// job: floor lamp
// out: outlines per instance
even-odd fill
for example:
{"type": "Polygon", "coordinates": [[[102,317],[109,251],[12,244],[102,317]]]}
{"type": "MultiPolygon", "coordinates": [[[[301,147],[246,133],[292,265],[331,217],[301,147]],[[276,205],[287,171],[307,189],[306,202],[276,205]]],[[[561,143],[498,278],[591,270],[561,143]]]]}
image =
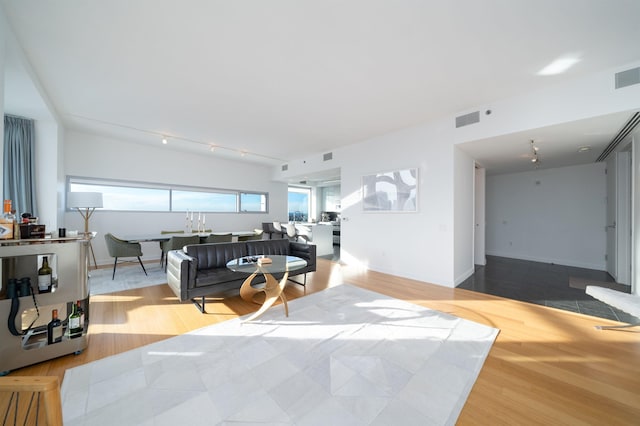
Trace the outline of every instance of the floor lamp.
{"type": "Polygon", "coordinates": [[[97,269],[97,263],[91,242],[92,236],[89,230],[89,220],[96,208],[102,208],[103,204],[102,193],[96,192],[69,192],[67,195],[67,207],[73,209],[77,209],[84,219],[84,235],[89,241],[89,247],[94,263],[95,268],[97,269]]]}

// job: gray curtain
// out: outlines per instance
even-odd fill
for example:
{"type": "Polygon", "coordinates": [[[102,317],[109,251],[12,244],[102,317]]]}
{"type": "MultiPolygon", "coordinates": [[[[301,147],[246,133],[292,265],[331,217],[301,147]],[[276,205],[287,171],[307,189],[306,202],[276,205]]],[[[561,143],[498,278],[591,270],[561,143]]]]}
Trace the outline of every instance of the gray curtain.
{"type": "Polygon", "coordinates": [[[3,176],[3,198],[12,200],[12,204],[18,215],[27,212],[37,216],[35,184],[35,133],[33,120],[9,115],[4,115],[4,153],[3,176]]]}

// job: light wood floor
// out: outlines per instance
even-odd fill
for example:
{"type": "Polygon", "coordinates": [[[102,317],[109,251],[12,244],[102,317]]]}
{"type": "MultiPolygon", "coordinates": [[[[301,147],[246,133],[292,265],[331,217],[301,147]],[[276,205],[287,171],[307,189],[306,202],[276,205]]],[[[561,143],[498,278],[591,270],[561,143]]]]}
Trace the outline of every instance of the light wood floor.
{"type": "MultiPolygon", "coordinates": [[[[640,328],[623,331],[600,331],[593,329],[594,324],[615,324],[605,320],[459,289],[451,289],[374,272],[363,272],[318,258],[318,271],[308,276],[307,294],[345,282],[495,327],[501,330],[457,423],[464,425],[479,424],[502,425],[526,424],[567,425],[593,424],[620,425],[640,424],[640,328]]],[[[207,314],[203,315],[190,303],[179,303],[166,284],[106,295],[92,296],[90,304],[90,346],[80,355],[70,355],[14,371],[10,375],[57,375],[62,379],[65,369],[82,364],[254,311],[258,306],[247,304],[237,297],[207,304],[207,314]]],[[[302,287],[289,283],[285,292],[290,300],[305,295],[302,287]]]]}

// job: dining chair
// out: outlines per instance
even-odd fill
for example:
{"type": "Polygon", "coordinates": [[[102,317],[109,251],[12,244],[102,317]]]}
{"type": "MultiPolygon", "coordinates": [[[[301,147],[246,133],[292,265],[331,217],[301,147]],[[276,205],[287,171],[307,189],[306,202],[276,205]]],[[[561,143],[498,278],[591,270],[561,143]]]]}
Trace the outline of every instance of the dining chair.
{"type": "Polygon", "coordinates": [[[280,237],[280,238],[284,238],[287,233],[286,229],[283,229],[282,223],[278,221],[274,221],[273,223],[274,233],[281,236],[280,237]]]}
{"type": "MultiPolygon", "coordinates": [[[[194,244],[200,244],[200,237],[197,235],[184,235],[186,236],[173,235],[169,240],[165,242],[163,252],[166,260],[167,253],[172,250],[181,250],[184,246],[194,244]]],[[[164,266],[165,272],[167,268],[167,263],[165,260],[164,266]]]]}
{"type": "Polygon", "coordinates": [[[233,237],[231,233],[227,233],[223,234],[210,234],[209,236],[205,237],[203,243],[215,243],[228,242],[232,242],[233,237]]]}
{"type": "MultiPolygon", "coordinates": [[[[165,255],[164,245],[167,241],[160,241],[159,244],[161,252],[160,265],[162,267],[164,263],[165,255]]],[[[186,232],[183,230],[163,230],[160,232],[162,235],[169,234],[183,234],[186,232]]]]}
{"type": "Polygon", "coordinates": [[[141,260],[142,252],[140,243],[133,243],[118,239],[110,233],[104,235],[109,256],[114,258],[114,265],[113,269],[112,280],[114,279],[118,260],[118,258],[136,257],[146,276],[148,274],[141,260]]]}
{"type": "Polygon", "coordinates": [[[244,241],[259,240],[263,239],[263,234],[264,234],[263,230],[259,229],[254,229],[254,231],[253,235],[249,235],[241,236],[238,237],[238,241],[244,241]]]}
{"type": "Polygon", "coordinates": [[[306,244],[307,242],[308,244],[309,238],[307,235],[299,234],[297,229],[295,228],[295,224],[291,223],[287,223],[289,224],[286,224],[286,231],[287,235],[290,240],[292,239],[297,242],[300,238],[304,240],[306,244]]]}

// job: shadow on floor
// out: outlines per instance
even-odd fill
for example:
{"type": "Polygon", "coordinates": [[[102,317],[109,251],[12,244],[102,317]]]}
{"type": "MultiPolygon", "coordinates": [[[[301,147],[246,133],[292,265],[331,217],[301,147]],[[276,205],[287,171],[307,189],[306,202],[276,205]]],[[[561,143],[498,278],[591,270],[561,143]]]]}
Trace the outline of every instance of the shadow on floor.
{"type": "Polygon", "coordinates": [[[492,256],[487,256],[487,264],[483,266],[476,265],[476,269],[474,274],[457,287],[460,288],[565,310],[608,319],[625,322],[633,322],[638,321],[634,317],[597,300],[586,294],[584,290],[569,287],[569,277],[576,277],[589,280],[615,282],[607,272],[595,270],[492,256]]]}

